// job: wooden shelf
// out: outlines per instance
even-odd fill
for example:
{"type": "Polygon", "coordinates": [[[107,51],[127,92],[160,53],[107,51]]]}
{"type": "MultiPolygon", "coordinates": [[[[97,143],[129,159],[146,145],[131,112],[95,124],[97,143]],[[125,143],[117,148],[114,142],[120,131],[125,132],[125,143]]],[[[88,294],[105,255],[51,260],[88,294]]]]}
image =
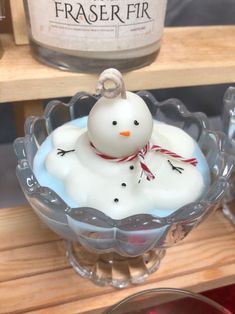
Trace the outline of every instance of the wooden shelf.
{"type": "MultiPolygon", "coordinates": [[[[151,65],[125,74],[125,81],[128,90],[136,90],[188,86],[227,83],[235,82],[235,26],[214,26],[212,27],[194,27],[166,28],[164,34],[161,50],[155,62],[151,65]]],[[[70,73],[51,68],[36,61],[32,56],[28,45],[22,46],[15,46],[13,39],[9,34],[1,37],[5,51],[4,57],[0,60],[0,102],[28,100],[52,98],[67,96],[71,96],[77,92],[82,90],[90,92],[94,92],[97,78],[97,75],[80,73],[70,73]]]]}
{"type": "Polygon", "coordinates": [[[149,277],[145,284],[134,286],[121,290],[116,290],[110,287],[99,287],[77,275],[67,263],[63,242],[40,221],[29,206],[24,206],[16,208],[1,209],[0,214],[0,269],[0,313],[20,313],[31,312],[39,314],[54,313],[58,314],[89,313],[101,313],[106,308],[134,293],[147,289],[162,287],[183,288],[198,292],[235,283],[235,238],[234,227],[224,217],[219,210],[199,226],[184,240],[178,245],[168,249],[166,255],[162,261],[160,269],[149,277]]]}

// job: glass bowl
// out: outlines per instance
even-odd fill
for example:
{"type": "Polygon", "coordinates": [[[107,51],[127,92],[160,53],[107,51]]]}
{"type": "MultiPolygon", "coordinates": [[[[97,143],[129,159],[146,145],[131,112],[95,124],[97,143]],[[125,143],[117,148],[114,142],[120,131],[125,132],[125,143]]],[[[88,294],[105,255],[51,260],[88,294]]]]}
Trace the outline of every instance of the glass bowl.
{"type": "MultiPolygon", "coordinates": [[[[222,129],[227,136],[228,141],[227,144],[227,151],[230,155],[234,157],[234,164],[235,162],[235,87],[230,87],[226,90],[223,101],[222,124],[222,129]]],[[[227,193],[223,203],[223,212],[226,217],[235,225],[235,215],[234,206],[232,205],[235,198],[235,173],[232,173],[230,180],[230,185],[227,193]]]]}
{"type": "Polygon", "coordinates": [[[146,290],[138,293],[126,298],[108,310],[105,314],[173,314],[196,314],[200,313],[213,314],[232,314],[231,312],[215,302],[204,296],[190,292],[185,290],[168,288],[161,288],[157,289],[146,290]]]}
{"type": "Polygon", "coordinates": [[[148,275],[157,270],[165,253],[165,249],[175,244],[186,237],[196,226],[217,209],[228,187],[228,180],[233,167],[233,161],[224,151],[224,137],[222,133],[216,133],[209,130],[207,119],[203,113],[190,113],[178,99],[170,99],[159,103],[150,92],[142,91],[137,94],[144,99],[150,110],[154,119],[179,127],[192,136],[197,142],[207,160],[210,170],[211,182],[209,187],[199,201],[184,206],[168,216],[163,218],[144,214],[132,216],[119,220],[112,219],[96,209],[86,207],[70,208],[55,192],[47,187],[40,186],[33,172],[33,161],[36,153],[42,143],[51,132],[62,124],[80,117],[86,116],[99,97],[82,92],[75,95],[68,104],[53,100],[48,104],[42,117],[31,117],[26,120],[25,127],[25,137],[16,139],[14,147],[18,162],[16,173],[25,196],[38,216],[53,230],[65,240],[68,259],[75,270],[82,276],[90,279],[97,284],[102,285],[109,284],[119,288],[125,287],[130,283],[142,283],[148,275]]]}

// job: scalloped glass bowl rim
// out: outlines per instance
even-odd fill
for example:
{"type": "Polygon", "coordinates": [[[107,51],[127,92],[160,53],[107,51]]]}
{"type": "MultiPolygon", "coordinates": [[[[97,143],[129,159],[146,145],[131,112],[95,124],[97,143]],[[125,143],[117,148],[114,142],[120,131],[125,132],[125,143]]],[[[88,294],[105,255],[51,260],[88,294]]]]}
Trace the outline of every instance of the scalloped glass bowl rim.
{"type": "MultiPolygon", "coordinates": [[[[87,210],[93,212],[93,215],[104,221],[107,225],[106,227],[117,227],[125,230],[124,226],[126,225],[127,220],[133,219],[137,221],[142,220],[152,222],[154,221],[163,226],[167,224],[168,225],[185,221],[188,223],[195,221],[206,214],[206,208],[214,203],[210,200],[202,199],[196,202],[190,203],[180,208],[168,216],[162,217],[154,216],[150,214],[141,214],[130,216],[120,220],[115,220],[96,209],[83,207],[71,208],[50,188],[41,186],[38,182],[38,186],[34,192],[30,194],[27,193],[29,197],[35,197],[37,200],[37,193],[41,188],[48,193],[54,192],[62,202],[59,204],[64,204],[64,208],[65,216],[74,210],[87,210]],[[189,217],[178,219],[173,219],[186,208],[189,207],[195,208],[196,214],[189,217]],[[197,210],[200,206],[201,210],[197,210]]],[[[172,103],[173,106],[176,107],[180,115],[185,118],[190,117],[200,120],[203,130],[203,132],[213,136],[216,140],[219,154],[224,154],[224,151],[220,150],[222,146],[223,137],[221,137],[215,132],[208,129],[208,124],[206,116],[199,112],[193,113],[189,112],[181,101],[177,99],[168,99],[159,103],[151,93],[144,91],[136,93],[140,95],[146,94],[155,104],[160,104],[161,107],[166,103],[172,103]]],[[[37,119],[45,119],[49,135],[51,132],[47,122],[50,117],[50,113],[56,105],[61,104],[69,108],[73,106],[78,97],[87,96],[98,99],[96,96],[83,92],[79,92],[67,104],[53,100],[48,103],[42,117],[29,117],[25,123],[25,136],[22,138],[15,139],[14,148],[18,140],[23,140],[25,144],[33,135],[33,125],[37,119]]],[[[217,178],[217,183],[221,182],[221,189],[218,198],[221,198],[228,186],[227,177],[221,176],[217,178]]],[[[214,188],[210,186],[207,192],[209,192],[214,188]]],[[[24,160],[18,160],[18,165],[24,160]]],[[[148,229],[155,229],[153,227],[148,229]]],[[[72,116],[70,120],[73,120],[72,116]]],[[[218,200],[214,200],[215,203],[218,200]]]]}

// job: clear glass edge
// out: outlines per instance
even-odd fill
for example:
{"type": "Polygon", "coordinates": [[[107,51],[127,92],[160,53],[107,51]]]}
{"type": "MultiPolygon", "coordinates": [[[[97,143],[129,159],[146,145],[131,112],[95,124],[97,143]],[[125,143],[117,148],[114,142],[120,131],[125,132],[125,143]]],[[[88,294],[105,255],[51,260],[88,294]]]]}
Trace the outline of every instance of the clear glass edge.
{"type": "Polygon", "coordinates": [[[223,307],[223,306],[208,298],[204,296],[185,289],[170,288],[166,287],[162,287],[160,288],[156,288],[144,290],[127,297],[119,302],[115,304],[110,308],[103,313],[107,314],[111,314],[114,313],[116,309],[120,306],[139,296],[141,296],[150,293],[159,293],[157,292],[164,293],[176,293],[181,295],[184,297],[190,297],[194,299],[196,299],[214,307],[215,309],[219,310],[225,314],[233,314],[228,310],[223,307]]]}
{"type": "MultiPolygon", "coordinates": [[[[137,220],[141,223],[142,221],[157,222],[159,226],[175,224],[185,221],[185,219],[179,220],[175,219],[176,215],[182,211],[186,207],[196,208],[201,207],[200,213],[194,216],[190,219],[188,219],[187,223],[192,223],[202,219],[203,216],[207,214],[206,208],[210,208],[213,202],[220,202],[224,195],[229,185],[228,180],[234,166],[234,159],[231,159],[230,155],[226,154],[223,143],[224,139],[223,134],[218,135],[216,132],[208,130],[208,123],[206,117],[203,113],[190,113],[179,99],[169,99],[160,103],[159,103],[150,92],[142,91],[137,94],[144,95],[150,98],[154,105],[162,106],[166,103],[172,102],[176,106],[179,113],[184,117],[193,117],[199,120],[202,126],[203,131],[209,135],[213,136],[216,140],[218,149],[218,155],[220,155],[224,163],[224,169],[227,169],[227,174],[223,174],[217,178],[217,185],[219,186],[220,193],[216,195],[213,199],[208,202],[206,199],[202,199],[201,201],[189,204],[179,209],[172,214],[164,218],[153,216],[148,214],[131,216],[121,220],[115,220],[105,215],[97,209],[93,208],[92,209],[81,207],[76,208],[78,210],[90,210],[101,219],[102,219],[105,224],[102,228],[117,228],[124,231],[128,231],[122,226],[128,225],[127,221],[131,219],[137,220]]],[[[33,135],[33,125],[36,120],[40,118],[45,120],[49,133],[52,131],[49,121],[50,121],[50,115],[54,107],[61,104],[69,108],[72,120],[73,118],[73,106],[75,102],[79,101],[79,99],[85,96],[90,96],[97,99],[97,96],[89,94],[85,92],[80,92],[75,95],[68,104],[62,103],[59,101],[50,101],[45,110],[43,117],[29,117],[25,123],[25,137],[17,138],[14,143],[14,149],[18,159],[17,176],[21,184],[23,179],[18,172],[22,169],[22,165],[28,163],[26,157],[20,155],[18,146],[21,145],[25,148],[25,144],[33,135]]],[[[54,192],[50,189],[46,187],[41,187],[39,183],[38,183],[32,192],[28,192],[24,191],[29,197],[37,199],[40,194],[40,189],[43,188],[45,192],[49,193],[54,192]]],[[[66,203],[62,201],[58,195],[56,196],[61,200],[60,204],[63,205],[65,214],[68,215],[74,208],[70,208],[66,203]]],[[[29,170],[33,176],[32,170],[29,166],[29,170]]],[[[146,230],[150,230],[147,227],[146,230]]]]}

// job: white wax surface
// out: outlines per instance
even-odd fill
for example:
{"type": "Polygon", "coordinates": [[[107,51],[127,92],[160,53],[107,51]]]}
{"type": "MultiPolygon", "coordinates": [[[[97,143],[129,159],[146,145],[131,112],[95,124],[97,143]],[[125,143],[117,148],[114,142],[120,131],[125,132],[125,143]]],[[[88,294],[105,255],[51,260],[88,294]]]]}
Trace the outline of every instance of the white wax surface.
{"type": "Polygon", "coordinates": [[[152,136],[150,142],[172,151],[186,158],[196,157],[199,163],[197,167],[176,160],[160,153],[149,152],[146,157],[146,163],[156,177],[153,181],[147,181],[144,173],[140,183],[141,168],[138,160],[119,163],[112,161],[108,161],[96,155],[90,145],[85,126],[86,122],[84,119],[73,123],[84,127],[78,127],[70,123],[56,129],[39,150],[34,163],[34,172],[40,184],[51,188],[55,191],[72,207],[90,207],[98,209],[114,219],[121,219],[131,215],[146,213],[161,216],[167,216],[175,210],[186,204],[197,200],[203,193],[209,181],[209,171],[205,159],[193,139],[179,128],[164,124],[155,122],[152,136]],[[63,156],[57,154],[57,148],[65,150],[76,150],[63,156]],[[172,169],[168,162],[169,159],[174,166],[183,168],[182,174],[172,169]],[[132,171],[129,166],[135,166],[132,171]],[[123,182],[127,186],[122,186],[123,182]]]}

